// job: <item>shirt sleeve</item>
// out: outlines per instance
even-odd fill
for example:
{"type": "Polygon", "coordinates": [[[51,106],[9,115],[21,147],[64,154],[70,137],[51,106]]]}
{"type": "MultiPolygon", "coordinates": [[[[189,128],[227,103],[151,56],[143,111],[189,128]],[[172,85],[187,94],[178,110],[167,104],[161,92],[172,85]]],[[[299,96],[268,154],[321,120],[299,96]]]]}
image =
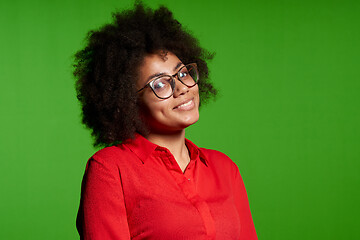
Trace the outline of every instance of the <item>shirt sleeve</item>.
{"type": "Polygon", "coordinates": [[[235,182],[234,187],[234,195],[236,207],[238,211],[240,219],[241,227],[241,240],[258,240],[250,210],[248,199],[245,187],[241,176],[238,169],[236,168],[235,182]]]}
{"type": "Polygon", "coordinates": [[[123,193],[121,184],[120,175],[118,168],[110,163],[106,162],[95,155],[88,161],[82,183],[82,190],[79,210],[78,213],[76,225],[81,239],[88,240],[129,240],[130,236],[123,193]]]}

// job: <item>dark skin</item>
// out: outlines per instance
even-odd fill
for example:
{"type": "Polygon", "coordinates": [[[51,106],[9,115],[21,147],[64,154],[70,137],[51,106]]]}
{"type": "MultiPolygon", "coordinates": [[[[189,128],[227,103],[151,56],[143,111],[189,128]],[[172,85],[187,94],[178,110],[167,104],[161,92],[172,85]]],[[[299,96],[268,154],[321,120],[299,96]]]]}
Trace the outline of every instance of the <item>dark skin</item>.
{"type": "MultiPolygon", "coordinates": [[[[149,127],[149,133],[145,136],[149,141],[166,148],[172,153],[180,168],[184,172],[190,160],[189,153],[185,143],[185,128],[197,122],[199,118],[199,95],[198,86],[188,87],[176,80],[174,93],[169,99],[159,99],[148,87],[141,92],[139,97],[142,103],[141,112],[144,120],[149,127]]],[[[175,54],[168,52],[165,59],[161,54],[150,54],[145,57],[143,62],[139,69],[140,75],[136,85],[140,89],[152,80],[151,76],[163,74],[173,75],[184,65],[175,54]]]]}
{"type": "Polygon", "coordinates": [[[177,20],[173,18],[172,14],[165,6],[155,10],[148,8],[142,3],[137,1],[133,9],[114,13],[112,23],[106,24],[102,28],[89,32],[85,47],[75,54],[74,73],[77,80],[76,85],[77,96],[80,102],[82,110],[82,123],[91,130],[94,141],[94,146],[104,147],[114,145],[133,137],[138,133],[146,136],[151,129],[147,126],[149,122],[144,122],[141,116],[150,111],[142,107],[143,103],[139,97],[150,89],[146,89],[140,93],[136,93],[140,88],[134,80],[139,78],[139,68],[143,65],[145,57],[152,54],[160,54],[165,61],[168,57],[167,52],[174,53],[183,64],[196,63],[199,73],[198,89],[202,105],[215,96],[216,90],[209,81],[207,61],[212,59],[212,54],[200,47],[197,39],[187,32],[177,20]]]}

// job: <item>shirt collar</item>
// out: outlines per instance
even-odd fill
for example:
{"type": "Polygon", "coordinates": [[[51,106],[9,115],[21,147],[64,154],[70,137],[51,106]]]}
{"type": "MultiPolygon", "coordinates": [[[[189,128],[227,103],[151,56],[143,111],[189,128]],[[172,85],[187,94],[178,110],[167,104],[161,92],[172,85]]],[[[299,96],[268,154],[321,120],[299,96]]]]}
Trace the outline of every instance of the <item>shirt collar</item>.
{"type": "Polygon", "coordinates": [[[206,157],[203,153],[200,148],[195,145],[194,143],[187,139],[185,139],[185,143],[189,151],[190,155],[190,159],[192,160],[197,158],[198,156],[202,162],[207,166],[207,161],[206,157]]]}
{"type": "Polygon", "coordinates": [[[129,148],[136,156],[144,163],[149,156],[153,153],[158,146],[158,145],[155,144],[149,141],[144,137],[141,135],[137,133],[136,133],[134,138],[133,139],[129,139],[123,142],[122,144],[129,148]]]}
{"type": "MultiPolygon", "coordinates": [[[[144,163],[153,152],[157,149],[163,149],[165,148],[148,141],[146,138],[141,135],[136,133],[134,138],[133,139],[129,139],[123,142],[122,144],[123,144],[127,147],[144,163]]],[[[202,162],[206,165],[207,165],[207,161],[206,157],[201,150],[201,149],[197,147],[194,143],[187,139],[185,139],[185,143],[189,151],[191,160],[195,160],[198,156],[202,162]]]]}

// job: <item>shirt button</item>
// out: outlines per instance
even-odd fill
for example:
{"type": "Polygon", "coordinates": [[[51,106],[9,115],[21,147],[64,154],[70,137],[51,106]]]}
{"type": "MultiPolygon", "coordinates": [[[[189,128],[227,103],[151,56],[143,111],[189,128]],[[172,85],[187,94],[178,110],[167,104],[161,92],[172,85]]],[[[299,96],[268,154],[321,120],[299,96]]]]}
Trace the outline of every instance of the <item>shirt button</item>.
{"type": "Polygon", "coordinates": [[[190,178],[187,180],[190,181],[190,178]]]}

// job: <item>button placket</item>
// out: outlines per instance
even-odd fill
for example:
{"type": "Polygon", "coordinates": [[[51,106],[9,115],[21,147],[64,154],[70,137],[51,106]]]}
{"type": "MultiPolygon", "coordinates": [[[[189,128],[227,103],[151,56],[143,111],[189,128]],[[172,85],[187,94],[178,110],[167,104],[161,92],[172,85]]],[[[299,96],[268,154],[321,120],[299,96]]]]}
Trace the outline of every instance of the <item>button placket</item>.
{"type": "Polygon", "coordinates": [[[197,209],[203,221],[206,232],[209,239],[214,239],[216,232],[215,228],[215,224],[208,205],[198,194],[195,181],[193,181],[194,174],[196,163],[195,159],[191,159],[185,171],[186,172],[182,172],[173,155],[166,149],[161,149],[161,157],[168,170],[171,174],[186,198],[187,198],[192,205],[197,209]]]}

